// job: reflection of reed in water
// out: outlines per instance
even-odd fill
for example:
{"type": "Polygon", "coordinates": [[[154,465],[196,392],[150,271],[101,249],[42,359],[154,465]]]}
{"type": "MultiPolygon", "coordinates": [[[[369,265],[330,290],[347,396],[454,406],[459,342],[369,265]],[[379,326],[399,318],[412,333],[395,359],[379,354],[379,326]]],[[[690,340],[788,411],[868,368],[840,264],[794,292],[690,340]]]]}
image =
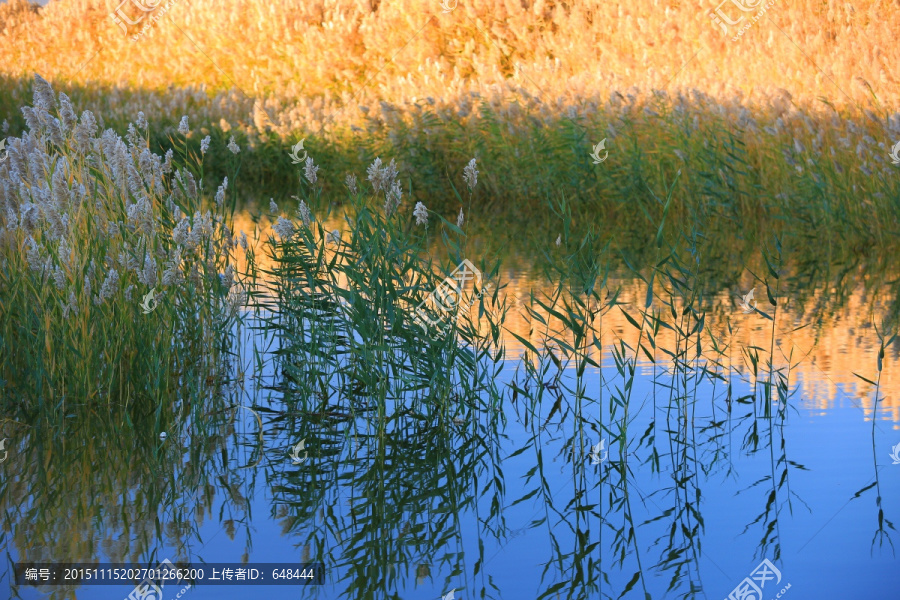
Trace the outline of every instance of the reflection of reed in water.
{"type": "MultiPolygon", "coordinates": [[[[367,417],[346,424],[342,431],[335,431],[331,422],[315,423],[306,420],[306,409],[278,420],[271,429],[271,435],[280,439],[301,436],[314,440],[311,444],[326,449],[328,459],[297,469],[272,469],[267,475],[267,483],[276,492],[273,499],[285,534],[304,546],[304,560],[324,560],[338,587],[349,597],[379,597],[385,588],[405,587],[408,580],[423,586],[431,577],[432,565],[466,570],[466,559],[454,549],[475,532],[461,530],[464,515],[473,513],[477,499],[472,485],[495,496],[501,490],[489,483],[495,473],[496,450],[490,440],[496,440],[497,423],[474,415],[470,430],[451,429],[437,410],[430,414],[413,411],[403,416],[400,406],[390,422],[375,423],[367,417]],[[359,450],[354,451],[352,438],[360,440],[359,450]],[[324,514],[319,513],[320,507],[327,507],[324,514]]],[[[477,535],[487,539],[499,527],[494,510],[479,527],[477,535]]]]}
{"type": "MultiPolygon", "coordinates": [[[[227,454],[226,439],[234,433],[233,414],[224,412],[191,421],[193,425],[175,422],[172,407],[166,407],[158,417],[170,434],[163,443],[155,434],[156,414],[124,413],[124,409],[115,409],[106,413],[67,419],[64,431],[37,421],[33,427],[16,430],[17,448],[6,468],[16,476],[8,478],[0,493],[0,504],[17,560],[35,562],[98,562],[143,565],[153,563],[164,545],[176,551],[173,560],[196,561],[200,527],[214,514],[232,515],[221,522],[233,539],[236,521],[247,522],[248,500],[241,494],[237,461],[220,462],[227,454]]],[[[39,588],[52,599],[72,598],[82,593],[76,585],[39,588]]]]}
{"type": "MultiPolygon", "coordinates": [[[[860,266],[859,277],[843,275],[849,281],[832,283],[828,278],[811,282],[800,281],[796,301],[786,295],[787,305],[779,319],[779,350],[787,355],[793,347],[797,356],[803,357],[793,374],[803,386],[804,406],[825,410],[841,402],[850,402],[863,408],[868,419],[871,415],[872,406],[869,386],[852,375],[867,365],[874,365],[878,349],[870,321],[872,312],[897,311],[888,273],[879,270],[873,273],[860,266]],[[815,326],[793,330],[805,322],[815,326]],[[884,292],[872,287],[880,284],[886,287],[884,292]]],[[[537,346],[544,342],[543,331],[548,328],[557,336],[567,336],[565,328],[557,318],[538,307],[533,308],[547,324],[533,329],[528,314],[532,289],[539,295],[548,293],[553,287],[536,274],[534,262],[515,254],[509,258],[517,269],[503,269],[507,280],[503,281],[501,294],[507,307],[502,336],[509,357],[516,360],[526,349],[516,336],[521,336],[537,346]]],[[[706,326],[717,332],[733,331],[728,338],[736,347],[758,345],[767,338],[769,322],[754,313],[745,316],[737,307],[738,296],[755,287],[752,280],[745,277],[732,288],[707,291],[708,302],[706,326]]],[[[635,305],[643,301],[646,290],[640,279],[624,269],[609,276],[608,288],[619,290],[619,301],[626,305],[635,305]]],[[[900,421],[900,370],[887,369],[882,379],[884,398],[879,405],[885,419],[900,421]]],[[[622,311],[611,311],[604,319],[604,339],[621,339],[633,344],[637,335],[622,311]]],[[[246,211],[235,216],[235,231],[252,231],[255,226],[246,211]]],[[[347,223],[332,216],[324,224],[326,229],[346,229],[347,223]]],[[[594,360],[612,361],[611,353],[607,349],[590,354],[594,360]]],[[[746,366],[737,356],[729,365],[738,373],[746,374],[746,366]]],[[[262,268],[270,267],[269,257],[257,252],[256,259],[262,268]]],[[[767,304],[764,293],[758,297],[759,307],[767,304]]],[[[670,341],[671,332],[663,330],[660,335],[670,341]]],[[[484,334],[488,327],[482,326],[479,331],[484,334]]],[[[472,307],[473,317],[478,307],[472,307]]],[[[649,366],[642,361],[642,369],[649,366]]]]}

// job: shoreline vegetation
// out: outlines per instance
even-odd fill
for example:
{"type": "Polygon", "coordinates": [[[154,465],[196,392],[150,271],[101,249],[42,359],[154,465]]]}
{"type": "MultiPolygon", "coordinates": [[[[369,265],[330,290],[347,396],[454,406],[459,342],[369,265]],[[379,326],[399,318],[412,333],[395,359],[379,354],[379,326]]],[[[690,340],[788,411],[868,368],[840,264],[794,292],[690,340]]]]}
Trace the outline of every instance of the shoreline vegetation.
{"type": "MultiPolygon", "coordinates": [[[[70,99],[36,75],[33,103],[21,110],[29,129],[21,138],[7,138],[8,148],[0,170],[0,373],[5,399],[61,417],[78,406],[125,404],[150,399],[153,407],[187,387],[202,396],[221,380],[233,343],[233,326],[246,299],[237,284],[233,261],[237,240],[229,229],[233,207],[226,201],[227,177],[213,195],[204,186],[203,160],[173,138],[174,149],[161,156],[149,151],[147,133],[151,125],[140,111],[123,138],[111,129],[102,130],[90,110],[78,115],[70,99]]],[[[179,127],[182,140],[190,129],[186,118],[179,127]]]]}

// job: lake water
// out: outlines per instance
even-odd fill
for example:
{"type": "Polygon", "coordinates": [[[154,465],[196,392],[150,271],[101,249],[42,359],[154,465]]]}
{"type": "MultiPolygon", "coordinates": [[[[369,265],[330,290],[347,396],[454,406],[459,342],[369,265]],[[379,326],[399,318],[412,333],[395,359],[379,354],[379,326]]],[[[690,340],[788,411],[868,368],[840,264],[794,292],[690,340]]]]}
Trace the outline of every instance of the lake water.
{"type": "MultiPolygon", "coordinates": [[[[803,271],[786,282],[776,322],[741,310],[738,302],[754,283],[739,268],[730,283],[710,276],[705,326],[728,344],[715,355],[686,353],[674,378],[664,349],[679,344],[666,330],[659,333],[651,361],[642,353],[631,386],[616,365],[615,344],[638,347],[638,332],[619,309],[608,312],[599,330],[604,350],[578,379],[573,367],[547,371],[536,403],[510,392],[496,409],[461,408],[452,417],[439,411],[388,406],[383,417],[363,404],[328,400],[311,411],[284,391],[272,366],[244,382],[239,403],[188,418],[183,406],[164,419],[165,440],[152,417],[123,426],[121,416],[97,411],[72,417],[64,440],[39,422],[3,430],[8,456],[0,465],[0,501],[7,558],[0,585],[17,598],[127,598],[136,585],[14,586],[10,561],[157,564],[165,559],[193,563],[324,563],[324,585],[228,585],[164,586],[161,598],[400,598],[404,599],[475,598],[893,598],[900,594],[896,524],[900,519],[900,409],[896,343],[885,349],[876,407],[874,382],[878,377],[879,342],[871,316],[896,314],[896,275],[857,267],[849,279],[819,273],[814,286],[803,271]],[[770,370],[762,361],[753,375],[752,349],[774,353],[775,369],[787,378],[786,395],[777,395],[770,370]],[[762,597],[739,594],[758,587],[762,597]]],[[[542,331],[520,308],[529,290],[541,287],[539,272],[518,255],[504,274],[513,306],[504,335],[508,356],[495,382],[505,390],[524,385],[520,338],[540,344],[542,331]]],[[[624,303],[643,303],[646,284],[622,269],[609,279],[624,303]]],[[[244,365],[256,361],[249,338],[255,331],[239,349],[244,365]]],[[[764,288],[756,288],[759,310],[767,310],[764,288]]]]}

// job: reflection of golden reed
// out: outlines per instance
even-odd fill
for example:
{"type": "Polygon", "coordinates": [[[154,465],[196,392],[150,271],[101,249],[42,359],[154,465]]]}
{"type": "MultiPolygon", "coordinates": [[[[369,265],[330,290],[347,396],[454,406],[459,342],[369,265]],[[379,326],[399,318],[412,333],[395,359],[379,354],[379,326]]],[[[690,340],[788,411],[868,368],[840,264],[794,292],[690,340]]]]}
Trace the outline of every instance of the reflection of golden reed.
{"type": "MultiPolygon", "coordinates": [[[[800,363],[791,371],[791,387],[802,384],[795,401],[802,401],[804,406],[824,410],[837,405],[855,405],[863,407],[866,419],[871,418],[874,390],[872,386],[856,378],[852,373],[857,372],[874,381],[877,376],[878,339],[872,330],[868,336],[859,336],[853,326],[866,328],[866,310],[863,291],[859,288],[850,298],[844,307],[834,314],[822,318],[822,326],[818,334],[808,328],[787,333],[808,307],[778,317],[780,332],[776,334],[775,367],[785,367],[792,348],[794,353],[792,364],[800,363]]],[[[738,348],[754,345],[768,349],[772,323],[756,314],[745,315],[735,307],[729,292],[722,292],[714,298],[714,305],[707,315],[705,326],[731,344],[731,353],[723,359],[724,365],[745,376],[748,372],[738,348]],[[735,334],[729,338],[727,325],[731,322],[735,334]]],[[[558,336],[562,328],[558,320],[547,314],[542,314],[549,325],[535,323],[532,329],[520,298],[527,298],[531,285],[540,290],[540,283],[521,278],[512,279],[506,295],[514,300],[506,321],[506,328],[539,346],[545,339],[548,331],[558,336]]],[[[635,348],[639,334],[620,310],[613,310],[603,316],[602,328],[596,323],[604,348],[620,338],[635,348]]],[[[881,378],[879,410],[884,412],[884,418],[900,423],[900,404],[897,399],[900,388],[900,373],[886,362],[881,378]]],[[[611,284],[623,286],[620,301],[635,306],[642,305],[647,285],[636,278],[611,284]]],[[[674,333],[662,328],[657,338],[657,346],[672,348],[674,344],[674,333]]],[[[510,355],[517,356],[525,348],[508,334],[504,339],[510,355]]],[[[602,358],[608,362],[612,357],[606,349],[602,358]]],[[[666,357],[660,353],[656,359],[665,361],[666,357]]],[[[601,358],[592,352],[593,359],[601,358]]]]}

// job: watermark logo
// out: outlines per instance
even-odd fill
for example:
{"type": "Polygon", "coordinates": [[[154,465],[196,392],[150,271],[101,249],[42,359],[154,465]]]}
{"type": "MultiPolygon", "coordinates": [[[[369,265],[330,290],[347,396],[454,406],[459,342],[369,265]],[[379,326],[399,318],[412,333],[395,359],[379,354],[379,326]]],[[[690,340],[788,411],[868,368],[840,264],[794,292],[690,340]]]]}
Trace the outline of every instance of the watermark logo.
{"type": "Polygon", "coordinates": [[[428,325],[436,326],[448,315],[454,314],[455,310],[468,310],[472,303],[488,290],[482,286],[482,273],[468,259],[464,259],[457,268],[436,287],[416,308],[414,317],[427,331],[428,325]],[[464,298],[464,291],[468,281],[472,281],[474,286],[481,288],[479,294],[467,302],[464,298]]]}
{"type": "Polygon", "coordinates": [[[775,4],[775,0],[723,0],[715,10],[710,12],[709,16],[715,24],[719,25],[725,35],[733,35],[732,40],[735,41],[754,24],[775,4]],[[741,26],[734,34],[729,31],[729,27],[741,26]],[[756,11],[756,15],[750,16],[741,13],[751,13],[756,11]],[[723,7],[727,7],[728,13],[723,7]]]}
{"type": "Polygon", "coordinates": [[[593,164],[599,164],[606,160],[608,156],[608,151],[605,150],[605,143],[607,138],[605,138],[602,140],[593,147],[593,151],[590,155],[593,160],[593,164]],[[598,153],[602,150],[605,151],[603,157],[601,159],[598,153]]]}
{"type": "Polygon", "coordinates": [[[302,464],[308,458],[308,454],[305,450],[305,438],[297,443],[292,449],[290,456],[293,464],[296,465],[302,464]],[[300,453],[303,450],[303,455],[301,458],[300,453]]]}
{"type": "Polygon", "coordinates": [[[8,156],[8,152],[5,148],[6,140],[5,138],[2,140],[0,140],[0,163],[4,162],[8,156]]]}
{"type": "MultiPolygon", "coordinates": [[[[763,590],[768,582],[774,580],[774,585],[778,585],[782,579],[782,574],[768,559],[764,559],[751,573],[749,577],[745,578],[729,595],[727,600],[762,600],[763,596],[763,590]]],[[[791,585],[787,584],[776,597],[780,598],[783,594],[791,585]]]]}
{"type": "Polygon", "coordinates": [[[167,0],[164,6],[160,7],[163,0],[123,0],[110,15],[114,22],[128,35],[130,27],[136,27],[143,24],[139,31],[131,36],[132,41],[137,41],[141,37],[164,16],[178,0],[167,0]],[[151,17],[145,22],[148,16],[151,17]]]}
{"type": "Polygon", "coordinates": [[[455,9],[458,5],[458,0],[441,0],[441,3],[440,3],[443,13],[448,13],[455,9]]]}
{"type": "Polygon", "coordinates": [[[123,31],[127,35],[129,26],[136,26],[141,23],[148,13],[152,12],[158,7],[162,0],[123,0],[110,15],[113,20],[123,31]]]}
{"type": "Polygon", "coordinates": [[[751,1],[753,0],[723,0],[714,11],[709,13],[710,18],[721,27],[724,33],[728,35],[728,28],[725,24],[733,26],[737,25],[744,19],[744,15],[739,13],[736,20],[731,19],[722,8],[727,4],[732,4],[738,9],[743,12],[750,12],[759,4],[761,0],[751,1]]]}
{"type": "Polygon", "coordinates": [[[755,288],[753,288],[745,295],[742,298],[740,305],[743,313],[747,314],[755,311],[757,306],[756,302],[754,298],[755,288]]]}
{"type": "Polygon", "coordinates": [[[158,302],[155,297],[155,288],[152,288],[143,298],[143,300],[140,306],[144,314],[148,314],[154,310],[158,306],[158,302]]]}
{"type": "Polygon", "coordinates": [[[136,585],[135,587],[126,599],[127,600],[161,600],[163,599],[161,586],[157,585],[153,580],[145,579],[145,580],[136,585]]]}
{"type": "Polygon", "coordinates": [[[440,600],[455,600],[455,588],[450,590],[447,594],[442,596],[440,600]]]}
{"type": "MultiPolygon", "coordinates": [[[[8,456],[8,452],[5,448],[5,444],[8,438],[4,438],[3,440],[0,440],[0,448],[3,452],[2,458],[0,458],[0,463],[4,462],[7,458],[8,456]]],[[[900,445],[897,446],[900,447],[900,445]]]]}
{"type": "MultiPolygon", "coordinates": [[[[889,155],[891,159],[892,164],[900,165],[900,140],[892,147],[892,151],[889,155]]],[[[0,142],[0,149],[2,149],[2,142],[0,142]]],[[[0,157],[0,161],[4,160],[0,157]]]]}
{"type": "MultiPolygon", "coordinates": [[[[890,456],[893,461],[892,464],[900,464],[900,442],[896,446],[892,447],[892,453],[890,456]]],[[[0,448],[2,448],[2,445],[0,445],[0,448]]]]}
{"type": "Polygon", "coordinates": [[[154,574],[159,573],[160,577],[158,586],[155,578],[147,577],[137,584],[125,600],[163,600],[162,589],[164,582],[163,572],[167,569],[174,569],[175,565],[166,558],[153,570],[154,574]]]}
{"type": "MultiPolygon", "coordinates": [[[[154,569],[144,569],[147,573],[147,577],[137,584],[125,600],[163,600],[163,596],[162,589],[167,579],[174,579],[178,570],[170,560],[165,559],[154,569]]],[[[184,595],[186,591],[192,587],[192,584],[188,583],[174,596],[176,600],[184,595]]]]}
{"type": "Polygon", "coordinates": [[[303,163],[306,159],[308,155],[306,151],[304,150],[303,145],[305,138],[303,138],[297,144],[292,147],[292,151],[288,154],[291,158],[293,164],[298,164],[303,163]],[[299,156],[299,151],[303,151],[303,157],[299,156]]]}
{"type": "Polygon", "coordinates": [[[608,452],[605,448],[606,440],[602,438],[599,443],[593,446],[590,453],[591,463],[593,465],[597,465],[602,463],[606,460],[608,456],[608,452]],[[602,457],[600,456],[602,451],[602,457]]]}

